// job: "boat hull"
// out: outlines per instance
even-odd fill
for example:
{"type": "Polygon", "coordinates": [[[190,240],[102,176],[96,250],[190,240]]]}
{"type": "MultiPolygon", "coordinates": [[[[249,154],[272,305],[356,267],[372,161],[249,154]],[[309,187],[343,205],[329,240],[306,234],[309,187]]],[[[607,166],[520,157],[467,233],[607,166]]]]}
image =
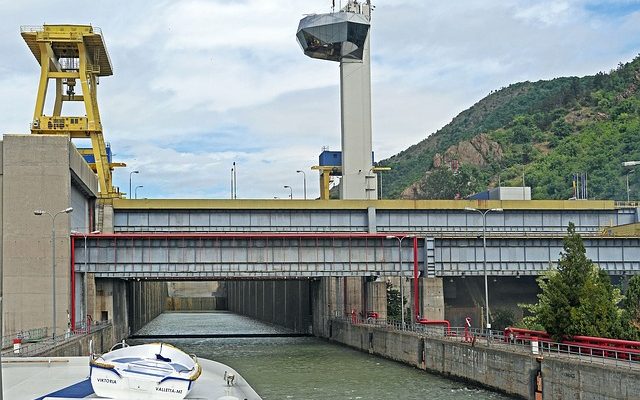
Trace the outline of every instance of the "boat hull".
{"type": "Polygon", "coordinates": [[[113,369],[104,368],[91,365],[91,383],[96,394],[101,397],[120,399],[153,399],[180,400],[185,398],[191,389],[192,381],[173,378],[167,378],[161,381],[154,376],[146,376],[141,373],[139,377],[123,376],[113,369]]]}

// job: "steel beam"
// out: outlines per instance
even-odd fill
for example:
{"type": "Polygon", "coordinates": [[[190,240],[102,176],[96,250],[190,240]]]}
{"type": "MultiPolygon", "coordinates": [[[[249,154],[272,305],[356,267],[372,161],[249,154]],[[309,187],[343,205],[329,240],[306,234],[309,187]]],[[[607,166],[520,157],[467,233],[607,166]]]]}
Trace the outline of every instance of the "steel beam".
{"type": "MultiPolygon", "coordinates": [[[[203,234],[182,233],[178,234],[101,234],[87,236],[87,254],[82,247],[75,247],[75,271],[94,273],[99,277],[141,278],[150,279],[302,278],[334,276],[412,276],[413,258],[412,247],[402,247],[402,268],[398,267],[398,247],[383,234],[263,233],[203,234]]],[[[562,238],[520,237],[488,237],[487,242],[487,270],[489,275],[498,276],[536,275],[555,265],[562,251],[562,238]]],[[[421,270],[437,276],[460,276],[482,275],[483,269],[482,238],[446,238],[420,237],[418,241],[418,261],[421,270]]],[[[640,238],[586,238],[585,243],[588,257],[610,273],[616,275],[640,273],[640,238]]]]}

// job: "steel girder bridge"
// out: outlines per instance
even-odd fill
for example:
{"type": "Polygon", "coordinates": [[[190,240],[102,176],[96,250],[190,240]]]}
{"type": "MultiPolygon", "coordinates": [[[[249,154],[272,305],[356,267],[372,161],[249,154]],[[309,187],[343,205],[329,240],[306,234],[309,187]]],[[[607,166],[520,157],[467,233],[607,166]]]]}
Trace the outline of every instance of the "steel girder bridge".
{"type": "MultiPolygon", "coordinates": [[[[423,236],[403,240],[401,248],[395,238],[404,234],[242,234],[195,234],[171,233],[167,234],[138,234],[88,235],[86,254],[82,235],[74,238],[74,271],[94,273],[96,277],[158,279],[204,279],[208,280],[246,278],[252,279],[307,278],[334,276],[413,276],[415,267],[423,277],[470,276],[483,274],[483,249],[482,238],[438,238],[423,236]],[[400,265],[399,248],[402,254],[400,265]]],[[[487,272],[493,276],[513,276],[536,275],[556,264],[562,249],[562,238],[518,237],[493,237],[487,239],[487,272]]],[[[585,243],[588,256],[612,275],[634,274],[640,272],[640,238],[586,238],[585,243]]]]}
{"type": "Polygon", "coordinates": [[[612,275],[634,274],[640,271],[640,240],[636,237],[603,237],[607,227],[638,222],[638,208],[617,206],[613,201],[308,201],[283,200],[128,200],[114,199],[113,233],[86,236],[86,254],[83,236],[74,237],[74,270],[92,273],[99,277],[154,279],[237,279],[308,278],[332,276],[413,276],[415,268],[424,277],[469,276],[484,274],[484,263],[482,218],[476,213],[465,212],[465,207],[488,208],[500,207],[503,212],[489,213],[486,224],[487,246],[486,258],[488,274],[494,276],[536,275],[556,264],[562,249],[562,239],[570,222],[574,222],[577,231],[583,235],[588,256],[612,275]],[[397,241],[405,236],[416,236],[410,240],[397,241]]]}

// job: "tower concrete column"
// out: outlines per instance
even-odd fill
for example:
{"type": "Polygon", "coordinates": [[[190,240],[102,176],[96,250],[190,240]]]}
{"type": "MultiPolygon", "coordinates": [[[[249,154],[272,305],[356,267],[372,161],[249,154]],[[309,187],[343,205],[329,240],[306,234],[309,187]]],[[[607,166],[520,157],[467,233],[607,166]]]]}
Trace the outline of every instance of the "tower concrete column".
{"type": "Polygon", "coordinates": [[[440,320],[444,319],[444,314],[445,306],[444,301],[443,278],[419,278],[419,283],[421,295],[420,308],[420,317],[433,320],[440,320]]]}
{"type": "Polygon", "coordinates": [[[379,319],[386,320],[387,316],[387,302],[386,283],[383,281],[375,281],[371,282],[367,282],[367,311],[377,313],[379,319]]]}
{"type": "Polygon", "coordinates": [[[362,60],[343,58],[340,63],[341,112],[342,116],[341,124],[342,132],[342,179],[340,187],[342,199],[377,199],[377,176],[372,170],[371,92],[369,35],[367,35],[364,46],[362,60]]]}
{"type": "Polygon", "coordinates": [[[350,317],[355,310],[357,318],[366,318],[363,314],[364,309],[363,298],[363,279],[360,277],[343,277],[345,304],[345,310],[350,317]]]}

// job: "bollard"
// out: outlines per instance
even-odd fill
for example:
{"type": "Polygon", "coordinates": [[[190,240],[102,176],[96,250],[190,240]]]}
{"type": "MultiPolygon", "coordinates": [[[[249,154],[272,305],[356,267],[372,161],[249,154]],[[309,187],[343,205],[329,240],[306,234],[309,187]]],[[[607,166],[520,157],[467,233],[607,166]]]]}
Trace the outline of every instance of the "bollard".
{"type": "Polygon", "coordinates": [[[20,338],[16,338],[14,339],[13,340],[13,350],[14,354],[19,354],[21,349],[21,345],[22,339],[20,338]]]}

